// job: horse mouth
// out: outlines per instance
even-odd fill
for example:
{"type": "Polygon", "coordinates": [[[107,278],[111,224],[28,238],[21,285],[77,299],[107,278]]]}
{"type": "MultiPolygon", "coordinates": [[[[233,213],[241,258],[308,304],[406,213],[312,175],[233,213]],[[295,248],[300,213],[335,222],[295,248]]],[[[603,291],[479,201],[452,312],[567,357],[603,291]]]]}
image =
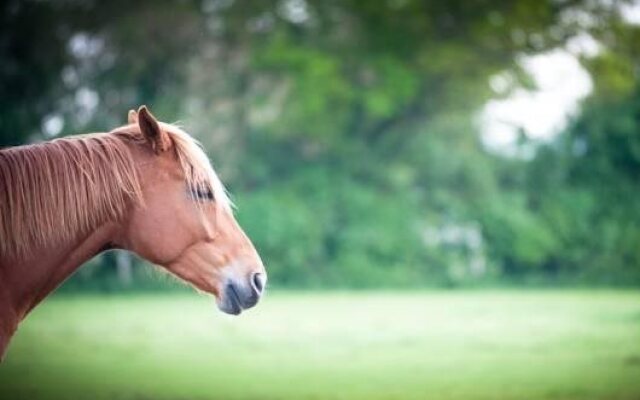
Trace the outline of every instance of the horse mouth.
{"type": "Polygon", "coordinates": [[[237,315],[247,309],[254,307],[259,301],[264,290],[265,278],[263,273],[256,273],[251,276],[249,283],[240,283],[230,279],[225,284],[221,295],[218,299],[218,308],[222,311],[228,314],[237,315]]]}
{"type": "Polygon", "coordinates": [[[224,292],[224,297],[218,305],[219,308],[222,312],[233,315],[239,315],[243,309],[241,303],[240,297],[235,287],[231,284],[226,284],[224,292]]]}

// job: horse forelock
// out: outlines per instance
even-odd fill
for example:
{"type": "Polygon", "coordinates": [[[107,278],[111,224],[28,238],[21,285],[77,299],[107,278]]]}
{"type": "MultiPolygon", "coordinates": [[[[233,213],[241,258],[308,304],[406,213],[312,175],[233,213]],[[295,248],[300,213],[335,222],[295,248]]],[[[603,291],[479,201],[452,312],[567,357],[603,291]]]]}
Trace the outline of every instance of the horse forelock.
{"type": "Polygon", "coordinates": [[[159,123],[163,130],[169,134],[173,144],[183,173],[186,178],[187,182],[191,187],[211,190],[217,203],[224,209],[231,212],[233,205],[224,186],[212,166],[200,143],[178,126],[164,123],[159,123]]]}

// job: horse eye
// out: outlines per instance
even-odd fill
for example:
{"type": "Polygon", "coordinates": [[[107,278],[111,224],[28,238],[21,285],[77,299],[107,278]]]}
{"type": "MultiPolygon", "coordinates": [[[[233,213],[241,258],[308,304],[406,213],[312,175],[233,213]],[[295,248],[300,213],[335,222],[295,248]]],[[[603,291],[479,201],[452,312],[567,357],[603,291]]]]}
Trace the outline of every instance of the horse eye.
{"type": "Polygon", "coordinates": [[[190,193],[193,198],[199,200],[209,201],[213,201],[214,199],[214,195],[211,189],[207,188],[191,188],[190,193]]]}

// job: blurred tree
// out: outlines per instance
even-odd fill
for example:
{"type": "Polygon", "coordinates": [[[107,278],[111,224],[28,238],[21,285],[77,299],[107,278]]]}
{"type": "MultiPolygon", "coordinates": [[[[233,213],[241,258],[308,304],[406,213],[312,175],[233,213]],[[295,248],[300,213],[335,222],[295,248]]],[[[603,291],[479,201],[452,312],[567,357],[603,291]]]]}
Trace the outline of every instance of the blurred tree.
{"type": "MultiPolygon", "coordinates": [[[[126,110],[146,102],[166,121],[182,117],[189,130],[200,137],[229,186],[239,194],[240,218],[268,262],[273,282],[289,285],[346,285],[351,286],[439,284],[456,285],[478,280],[478,274],[520,276],[586,270],[585,260],[604,245],[609,262],[636,262],[630,235],[636,231],[626,211],[608,212],[603,241],[588,241],[590,225],[603,210],[595,204],[633,194],[637,161],[635,84],[637,33],[619,18],[619,1],[453,1],[396,0],[369,2],[354,0],[274,0],[255,2],[224,0],[193,0],[121,2],[9,0],[0,5],[0,146],[21,143],[51,135],[109,129],[124,122],[126,110]],[[608,49],[595,59],[584,61],[597,79],[594,98],[586,107],[587,112],[557,144],[540,149],[534,161],[506,159],[485,152],[478,138],[476,113],[487,100],[498,95],[489,89],[489,78],[501,72],[513,77],[512,87],[533,87],[518,59],[562,46],[571,38],[587,31],[608,49]],[[615,189],[606,198],[596,193],[603,182],[615,189]],[[624,260],[614,254],[624,248],[624,260]]],[[[628,202],[629,214],[636,209],[628,202]]]]}
{"type": "MultiPolygon", "coordinates": [[[[536,260],[535,264],[547,277],[627,285],[640,283],[640,252],[637,245],[640,241],[640,212],[635,200],[639,195],[638,177],[640,173],[640,88],[637,73],[640,67],[640,28],[613,18],[605,30],[602,26],[592,31],[603,47],[597,56],[583,59],[583,63],[591,74],[594,86],[593,92],[583,104],[581,112],[572,122],[564,133],[551,143],[541,147],[532,161],[518,163],[519,179],[502,190],[525,195],[518,208],[527,214],[547,239],[548,246],[532,247],[536,260]]],[[[518,255],[517,246],[494,246],[494,257],[505,260],[512,270],[520,274],[531,273],[527,258],[518,255]]],[[[519,229],[519,233],[533,234],[537,229],[519,229]]],[[[491,230],[497,235],[505,232],[498,226],[491,230]]],[[[511,215],[512,211],[508,207],[499,211],[511,215]]],[[[500,220],[488,217],[494,223],[500,220]]]]}

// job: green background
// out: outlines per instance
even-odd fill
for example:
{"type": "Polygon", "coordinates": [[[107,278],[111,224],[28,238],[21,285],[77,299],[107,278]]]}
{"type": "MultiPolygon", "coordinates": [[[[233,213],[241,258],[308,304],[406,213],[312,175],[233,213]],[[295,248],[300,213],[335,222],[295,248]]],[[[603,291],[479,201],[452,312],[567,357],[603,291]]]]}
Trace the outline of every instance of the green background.
{"type": "Polygon", "coordinates": [[[126,122],[127,111],[146,103],[163,122],[178,122],[202,143],[238,207],[236,216],[264,259],[269,275],[267,294],[259,306],[236,319],[216,312],[212,299],[199,296],[145,262],[125,253],[108,252],[89,261],[22,324],[0,369],[0,399],[299,399],[635,399],[640,398],[640,199],[640,28],[623,17],[631,1],[449,0],[310,0],[52,1],[7,0],[0,3],[0,147],[25,144],[78,133],[107,131],[126,122]],[[526,58],[567,48],[573,39],[587,36],[598,44],[598,53],[574,55],[591,78],[593,88],[561,130],[549,140],[540,140],[522,127],[512,153],[490,150],[483,141],[480,114],[488,101],[507,98],[520,90],[537,91],[536,82],[523,65],[526,58]],[[498,76],[508,85],[499,89],[489,83],[498,76]]]}
{"type": "MultiPolygon", "coordinates": [[[[461,1],[395,0],[383,1],[331,0],[234,1],[230,0],[109,2],[3,1],[0,25],[0,145],[16,145],[68,134],[109,130],[126,122],[126,111],[146,103],[161,120],[180,123],[202,142],[238,205],[237,216],[268,264],[271,285],[282,287],[381,288],[537,285],[637,286],[640,282],[640,210],[637,204],[640,164],[639,27],[623,17],[629,1],[461,1]],[[489,151],[483,143],[479,115],[484,105],[523,89],[535,92],[537,84],[524,67],[525,58],[567,48],[579,36],[597,42],[598,52],[574,54],[591,77],[593,88],[564,129],[550,140],[535,139],[523,127],[514,153],[489,151]],[[500,76],[504,87],[491,89],[490,81],[500,76]]],[[[145,273],[123,272],[113,255],[105,255],[78,275],[69,289],[114,290],[160,286],[145,273]]]]}

